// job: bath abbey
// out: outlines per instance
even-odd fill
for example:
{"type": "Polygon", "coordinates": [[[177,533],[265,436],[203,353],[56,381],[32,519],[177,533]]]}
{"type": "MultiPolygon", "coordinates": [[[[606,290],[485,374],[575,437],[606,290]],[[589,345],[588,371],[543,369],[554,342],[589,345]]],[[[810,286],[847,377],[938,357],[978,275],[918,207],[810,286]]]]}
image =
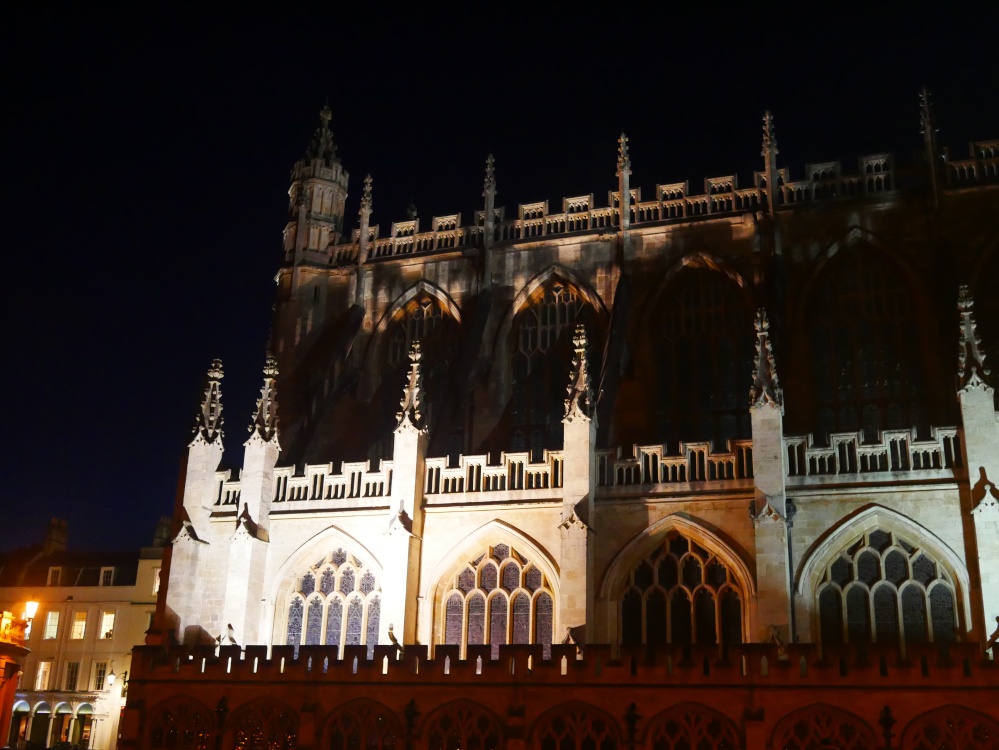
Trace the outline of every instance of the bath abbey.
{"type": "Polygon", "coordinates": [[[234,433],[250,422],[242,454],[222,464],[223,362],[210,364],[181,481],[155,622],[132,657],[121,747],[419,750],[734,750],[738,748],[999,748],[999,674],[989,641],[999,619],[999,425],[995,392],[999,351],[999,140],[972,142],[966,155],[940,146],[928,95],[912,111],[918,154],[903,161],[887,152],[801,166],[782,161],[774,116],[763,115],[758,172],[644,186],[634,184],[627,136],[605,143],[608,191],[504,207],[499,203],[502,163],[488,156],[475,212],[375,223],[379,175],[351,179],[337,151],[327,107],[305,154],[292,169],[273,320],[257,404],[225,404],[234,433]],[[344,214],[349,188],[361,193],[359,216],[344,214]]]}

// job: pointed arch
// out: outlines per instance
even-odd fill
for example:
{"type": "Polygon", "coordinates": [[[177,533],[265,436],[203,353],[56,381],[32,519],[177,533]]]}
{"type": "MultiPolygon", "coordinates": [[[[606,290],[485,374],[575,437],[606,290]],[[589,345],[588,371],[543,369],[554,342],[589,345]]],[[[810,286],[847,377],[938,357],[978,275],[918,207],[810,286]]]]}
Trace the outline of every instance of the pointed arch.
{"type": "Polygon", "coordinates": [[[604,750],[616,750],[620,745],[620,735],[619,722],[608,713],[594,705],[580,701],[571,701],[557,705],[546,711],[535,720],[528,735],[532,739],[531,746],[540,750],[581,750],[585,747],[595,747],[604,750]]]}
{"type": "Polygon", "coordinates": [[[369,750],[395,750],[404,746],[405,736],[402,724],[395,712],[383,704],[371,699],[361,698],[344,703],[329,714],[322,728],[322,746],[334,750],[347,750],[352,747],[360,747],[369,750]]]}
{"type": "Polygon", "coordinates": [[[995,737],[999,736],[999,722],[994,718],[965,706],[952,704],[933,709],[916,717],[908,723],[902,733],[900,747],[909,750],[931,750],[942,747],[960,748],[970,750],[993,750],[995,737]]]}
{"type": "Polygon", "coordinates": [[[473,747],[479,750],[501,750],[505,747],[504,722],[494,711],[482,704],[469,699],[456,699],[440,706],[429,712],[422,723],[419,735],[424,738],[424,746],[431,750],[451,750],[469,747],[473,747]]]}
{"type": "MultiPolygon", "coordinates": [[[[552,611],[544,616],[552,620],[551,625],[553,632],[557,632],[558,609],[555,605],[559,599],[559,567],[553,556],[536,540],[500,519],[493,519],[467,535],[442,556],[426,578],[421,593],[422,598],[431,606],[433,615],[425,623],[421,638],[424,642],[441,643],[445,635],[446,622],[451,613],[464,622],[464,611],[468,606],[463,602],[460,617],[457,602],[450,602],[455,577],[474,560],[490,549],[506,548],[506,555],[512,549],[524,556],[528,561],[520,572],[526,583],[527,574],[532,567],[542,574],[538,587],[551,595],[552,611]]],[[[463,589],[462,601],[476,593],[471,590],[483,588],[473,581],[467,589],[463,589]]],[[[498,577],[487,589],[499,591],[502,584],[498,577]]],[[[537,616],[537,597],[532,597],[531,602],[532,612],[537,616]]],[[[510,609],[510,595],[505,595],[506,606],[503,611],[510,609]]],[[[493,600],[485,595],[485,591],[480,591],[488,602],[493,600]]],[[[490,626],[489,620],[482,624],[488,630],[490,626]]],[[[496,565],[497,577],[501,571],[500,566],[496,565]]],[[[508,626],[504,620],[504,629],[508,626]]]]}
{"type": "Polygon", "coordinates": [[[742,746],[739,732],[733,720],[713,707],[701,703],[685,702],[673,706],[658,713],[647,722],[643,738],[643,743],[647,750],[652,750],[657,747],[667,747],[673,750],[684,748],[696,748],[700,750],[736,750],[742,746]]]}
{"type": "Polygon", "coordinates": [[[369,373],[377,373],[378,355],[384,345],[384,333],[393,319],[407,304],[421,293],[425,293],[439,302],[443,310],[449,314],[459,326],[463,323],[460,309],[449,294],[439,286],[426,279],[420,279],[401,293],[386,310],[376,324],[369,340],[364,359],[364,370],[369,373]]]}
{"type": "Polygon", "coordinates": [[[204,704],[188,696],[176,696],[168,699],[152,706],[146,715],[145,726],[145,742],[142,746],[152,748],[175,747],[182,743],[185,747],[202,748],[213,748],[217,727],[215,713],[204,704]],[[183,742],[178,741],[183,737],[183,742]]]}
{"type": "Polygon", "coordinates": [[[268,696],[252,699],[234,709],[226,723],[233,736],[234,746],[251,750],[291,750],[296,747],[299,729],[299,718],[297,712],[284,702],[276,698],[268,696]]]}
{"type": "Polygon", "coordinates": [[[655,522],[633,537],[615,556],[607,567],[601,579],[600,597],[606,599],[614,598],[623,585],[628,574],[647,554],[659,544],[670,531],[676,531],[699,544],[729,566],[746,596],[751,597],[757,595],[754,578],[743,554],[737,551],[725,540],[697,519],[680,513],[674,513],[655,522]]]}
{"type": "Polygon", "coordinates": [[[701,268],[716,272],[725,277],[739,288],[749,310],[754,310],[757,306],[752,286],[745,277],[724,259],[705,250],[699,249],[684,254],[669,266],[644,303],[640,318],[643,330],[647,330],[651,322],[651,317],[663,293],[683,271],[701,268]]]}
{"type": "MultiPolygon", "coordinates": [[[[963,614],[963,621],[970,624],[970,580],[965,562],[949,545],[926,527],[897,511],[879,504],[870,504],[845,517],[816,540],[804,554],[795,575],[794,584],[795,593],[809,604],[810,609],[817,611],[817,607],[811,606],[827,568],[844,549],[859,537],[876,530],[899,534],[926,551],[939,563],[944,565],[956,588],[957,606],[963,614]]],[[[817,634],[818,627],[816,618],[813,622],[813,634],[817,634]]]]}
{"type": "Polygon", "coordinates": [[[783,748],[790,750],[810,750],[817,747],[835,747],[844,750],[864,750],[878,746],[875,735],[870,726],[863,719],[849,711],[829,704],[816,703],[791,712],[780,719],[775,726],[768,747],[783,748]]]}

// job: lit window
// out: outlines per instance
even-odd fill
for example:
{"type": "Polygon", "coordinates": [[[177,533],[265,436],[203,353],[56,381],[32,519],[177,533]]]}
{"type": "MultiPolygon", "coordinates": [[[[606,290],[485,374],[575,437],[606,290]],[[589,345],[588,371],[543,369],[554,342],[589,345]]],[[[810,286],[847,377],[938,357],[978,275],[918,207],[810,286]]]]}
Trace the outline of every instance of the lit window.
{"type": "Polygon", "coordinates": [[[67,667],[64,689],[68,691],[75,691],[77,687],[77,683],[79,674],[80,662],[68,662],[67,667]]]}
{"type": "Polygon", "coordinates": [[[161,568],[155,568],[153,572],[153,579],[152,594],[157,595],[159,591],[160,587],[160,578],[161,568]]]}
{"type": "Polygon", "coordinates": [[[79,640],[84,638],[86,629],[86,612],[75,612],[73,618],[71,634],[70,639],[79,640]]]}
{"type": "Polygon", "coordinates": [[[94,668],[93,690],[102,690],[106,688],[105,684],[107,671],[107,662],[96,662],[94,668]]]}
{"type": "Polygon", "coordinates": [[[42,661],[39,662],[35,677],[35,681],[34,690],[47,690],[49,686],[49,682],[51,671],[52,661],[42,661]]]}
{"type": "Polygon", "coordinates": [[[114,567],[105,567],[101,569],[100,578],[100,586],[111,586],[113,581],[114,573],[114,567]]]}
{"type": "Polygon", "coordinates": [[[113,637],[113,633],[115,618],[115,612],[104,612],[102,615],[101,626],[100,631],[102,639],[110,639],[113,637]]]}
{"type": "Polygon", "coordinates": [[[61,579],[61,567],[50,567],[48,571],[48,581],[47,585],[52,586],[59,586],[61,579]]]}
{"type": "Polygon", "coordinates": [[[45,640],[54,639],[57,637],[60,615],[60,611],[51,611],[47,613],[43,637],[45,640]]]}

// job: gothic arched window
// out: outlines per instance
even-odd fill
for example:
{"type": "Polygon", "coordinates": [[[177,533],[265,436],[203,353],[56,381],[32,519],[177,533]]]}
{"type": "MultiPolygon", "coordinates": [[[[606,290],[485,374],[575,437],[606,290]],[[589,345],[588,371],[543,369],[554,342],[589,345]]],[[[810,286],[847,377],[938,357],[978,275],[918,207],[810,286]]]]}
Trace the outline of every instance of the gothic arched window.
{"type": "Polygon", "coordinates": [[[493,659],[498,657],[498,646],[505,644],[543,644],[547,656],[552,642],[554,621],[554,595],[551,585],[539,568],[515,550],[504,544],[497,544],[468,564],[454,576],[443,598],[443,616],[442,643],[462,646],[491,644],[493,659]]]}
{"type": "Polygon", "coordinates": [[[502,732],[501,727],[495,716],[480,706],[470,702],[463,701],[445,706],[428,719],[425,733],[428,750],[502,750],[502,732]]]}
{"type": "Polygon", "coordinates": [[[906,727],[900,747],[904,747],[910,750],[938,750],[938,748],[960,748],[964,750],[995,750],[999,745],[999,723],[987,716],[957,705],[950,705],[933,710],[915,719],[906,727]]]}
{"type": "MultiPolygon", "coordinates": [[[[395,313],[384,334],[387,338],[382,366],[381,383],[377,397],[377,426],[378,442],[374,449],[379,459],[391,457],[392,433],[396,426],[396,415],[410,365],[408,355],[413,342],[419,340],[423,356],[420,363],[424,396],[423,407],[428,423],[435,427],[443,413],[450,387],[450,370],[459,353],[460,329],[458,322],[437,298],[425,291],[420,291],[395,313]]],[[[457,420],[456,430],[460,439],[461,420],[457,420]]]]}
{"type": "Polygon", "coordinates": [[[725,450],[726,440],[750,438],[750,422],[747,393],[754,352],[753,317],[736,284],[720,273],[706,268],[684,270],[660,298],[654,316],[658,378],[655,389],[659,396],[657,412],[659,436],[671,447],[681,442],[712,441],[715,451],[725,450]]]}
{"type": "Polygon", "coordinates": [[[513,430],[512,443],[515,450],[530,450],[534,461],[540,460],[542,451],[561,448],[564,401],[573,352],[572,336],[577,322],[586,325],[590,343],[589,357],[593,360],[599,338],[593,310],[576,287],[560,279],[554,279],[534,292],[514,321],[512,342],[512,379],[511,410],[513,430]]]}
{"type": "Polygon", "coordinates": [[[814,750],[818,748],[836,748],[840,750],[866,750],[877,747],[877,741],[870,727],[857,716],[829,705],[816,704],[791,713],[780,720],[776,726],[769,746],[789,750],[814,750]]]}
{"type": "Polygon", "coordinates": [[[377,643],[380,614],[380,587],[374,574],[342,549],[338,549],[297,579],[298,589],[290,594],[287,606],[286,641],[289,645],[368,645],[370,654],[377,643]]]}
{"type": "Polygon", "coordinates": [[[208,750],[215,745],[215,722],[211,711],[201,704],[190,700],[183,699],[158,705],[150,711],[147,723],[150,748],[176,748],[180,750],[208,750]]]}
{"type": "Polygon", "coordinates": [[[576,704],[550,714],[540,722],[536,732],[537,742],[536,746],[543,750],[616,750],[619,745],[617,728],[614,722],[600,711],[593,707],[576,704]]]}
{"type": "Polygon", "coordinates": [[[234,749],[239,750],[292,750],[297,747],[298,720],[294,713],[284,705],[267,699],[259,701],[255,701],[237,710],[228,724],[232,727],[234,738],[234,749]]]}
{"type": "Polygon", "coordinates": [[[918,332],[913,319],[914,310],[904,283],[897,269],[890,267],[878,253],[853,250],[835,261],[812,297],[811,330],[813,379],[817,407],[815,433],[817,440],[827,441],[830,433],[863,431],[865,443],[878,441],[881,430],[915,427],[925,430],[928,420],[918,348],[918,332]]]}
{"type": "Polygon", "coordinates": [[[336,712],[328,724],[326,732],[329,750],[394,750],[404,744],[402,741],[403,735],[397,719],[393,713],[381,705],[364,701],[347,705],[336,712]]]}
{"type": "Polygon", "coordinates": [[[957,598],[952,578],[930,553],[895,534],[876,529],[861,536],[845,547],[826,568],[822,581],[816,592],[823,643],[917,643],[931,641],[953,641],[957,621],[957,598]]]}
{"type": "Polygon", "coordinates": [[[736,728],[730,720],[716,710],[702,704],[683,704],[673,707],[655,717],[650,723],[650,728],[646,733],[647,741],[646,746],[647,750],[736,750],[741,746],[736,728]]]}
{"type": "Polygon", "coordinates": [[[743,598],[738,582],[723,561],[691,540],[674,530],[629,573],[621,599],[621,624],[622,642],[627,645],[638,644],[659,645],[669,643],[683,645],[694,643],[742,643],[743,598]]]}

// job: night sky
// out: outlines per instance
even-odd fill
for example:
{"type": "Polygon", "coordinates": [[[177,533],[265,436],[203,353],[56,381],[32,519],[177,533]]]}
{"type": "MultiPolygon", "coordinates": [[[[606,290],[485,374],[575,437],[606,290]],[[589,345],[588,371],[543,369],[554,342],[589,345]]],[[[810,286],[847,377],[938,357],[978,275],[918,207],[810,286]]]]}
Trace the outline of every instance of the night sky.
{"type": "Polygon", "coordinates": [[[327,100],[341,160],[351,175],[346,224],[355,227],[361,182],[368,171],[374,177],[374,216],[384,234],[413,201],[422,219],[460,211],[466,224],[481,203],[483,161],[491,150],[496,158],[499,203],[514,215],[517,203],[592,193],[600,206],[615,187],[616,138],[623,128],[631,138],[632,183],[650,197],[656,184],[689,179],[695,193],[705,177],[737,173],[744,187],[760,167],[760,118],[767,107],[775,114],[781,165],[801,179],[805,162],[839,159],[852,171],[858,155],[890,150],[904,163],[920,146],[917,91],[925,83],[933,92],[941,143],[963,158],[969,140],[999,137],[999,75],[987,6],[908,4],[903,16],[888,2],[880,10],[837,4],[839,17],[823,18],[754,4],[688,3],[702,9],[647,12],[638,4],[617,2],[591,12],[583,2],[555,10],[469,3],[450,13],[398,12],[366,2],[345,11],[342,3],[273,18],[162,8],[101,13],[40,9],[41,3],[12,4],[1,12],[3,257],[8,273],[3,315],[9,343],[4,365],[0,549],[40,541],[50,516],[68,519],[71,548],[127,548],[149,543],[156,519],[172,510],[180,458],[189,439],[205,370],[213,357],[223,358],[227,463],[238,464],[260,378],[286,211],[289,170],[306,146],[327,100]]]}

